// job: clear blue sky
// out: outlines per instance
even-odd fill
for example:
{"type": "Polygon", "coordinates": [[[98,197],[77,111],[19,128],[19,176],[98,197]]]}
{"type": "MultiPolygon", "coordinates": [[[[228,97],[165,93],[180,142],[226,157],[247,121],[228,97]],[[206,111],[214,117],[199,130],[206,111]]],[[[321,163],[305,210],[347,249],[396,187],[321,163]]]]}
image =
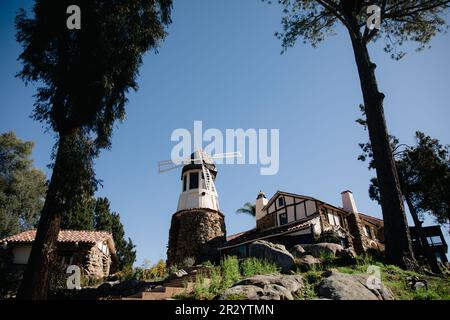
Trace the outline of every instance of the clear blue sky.
{"type": "MultiPolygon", "coordinates": [[[[165,257],[171,216],[175,212],[180,189],[179,171],[157,174],[157,161],[170,158],[170,151],[174,144],[170,140],[171,132],[177,128],[192,128],[194,120],[202,120],[205,128],[280,128],[280,170],[276,176],[261,176],[256,165],[220,166],[216,184],[229,235],[252,228],[255,219],[234,213],[243,203],[254,200],[260,189],[270,196],[278,190],[310,195],[335,205],[341,205],[340,192],[349,189],[353,191],[359,211],[381,217],[380,207],[368,197],[369,178],[375,174],[367,170],[367,164],[356,160],[360,150],[357,143],[368,141],[367,133],[355,121],[360,115],[358,106],[362,100],[355,64],[348,36],[341,30],[316,49],[301,43],[282,56],[280,42],[273,33],[280,30],[281,9],[277,6],[265,4],[258,0],[203,0],[174,2],[173,21],[167,38],[157,54],[147,54],[139,76],[140,91],[129,95],[126,121],[115,127],[112,150],[103,152],[96,162],[97,177],[103,180],[103,186],[97,194],[111,199],[112,209],[120,213],[128,236],[137,244],[138,265],[146,258],[154,262],[165,257]]],[[[450,144],[450,80],[450,35],[441,35],[433,40],[431,49],[420,53],[409,50],[409,54],[399,62],[392,61],[379,44],[370,48],[373,60],[378,64],[377,74],[380,88],[386,94],[385,111],[390,133],[398,137],[403,143],[412,144],[415,130],[419,130],[450,144]]],[[[49,174],[50,153],[54,142],[53,133],[44,133],[43,125],[28,118],[32,111],[34,87],[27,87],[13,75],[21,68],[17,60],[21,49],[15,41],[14,15],[19,7],[30,7],[30,0],[0,1],[0,132],[14,130],[20,138],[35,141],[34,164],[49,174]]]]}

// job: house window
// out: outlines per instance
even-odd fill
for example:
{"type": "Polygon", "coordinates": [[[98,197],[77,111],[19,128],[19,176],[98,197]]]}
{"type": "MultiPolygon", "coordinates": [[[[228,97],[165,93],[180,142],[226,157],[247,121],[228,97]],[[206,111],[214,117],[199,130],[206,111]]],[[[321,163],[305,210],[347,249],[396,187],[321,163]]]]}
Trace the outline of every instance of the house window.
{"type": "Polygon", "coordinates": [[[184,175],[183,178],[183,192],[186,191],[187,187],[187,175],[184,175]]]}
{"type": "Polygon", "coordinates": [[[280,225],[283,225],[288,223],[287,216],[287,214],[285,213],[281,214],[279,216],[280,221],[280,225]]]}
{"type": "Polygon", "coordinates": [[[340,213],[338,216],[340,225],[341,226],[344,228],[345,226],[343,217],[340,213]]]}
{"type": "Polygon", "coordinates": [[[284,204],[284,198],[280,197],[278,200],[278,204],[279,206],[283,206],[284,204]]]}
{"type": "Polygon", "coordinates": [[[438,236],[432,236],[427,238],[429,245],[434,246],[441,245],[443,244],[441,238],[438,236]]]}
{"type": "Polygon", "coordinates": [[[370,238],[372,238],[372,235],[370,226],[366,225],[364,226],[365,234],[366,236],[370,238]]]}
{"type": "Polygon", "coordinates": [[[329,224],[334,225],[334,219],[332,214],[330,213],[328,213],[327,217],[328,215],[328,220],[329,224]]]}
{"type": "Polygon", "coordinates": [[[198,185],[199,181],[198,181],[199,179],[198,172],[192,172],[194,173],[190,173],[189,178],[189,189],[198,189],[198,185]]]}

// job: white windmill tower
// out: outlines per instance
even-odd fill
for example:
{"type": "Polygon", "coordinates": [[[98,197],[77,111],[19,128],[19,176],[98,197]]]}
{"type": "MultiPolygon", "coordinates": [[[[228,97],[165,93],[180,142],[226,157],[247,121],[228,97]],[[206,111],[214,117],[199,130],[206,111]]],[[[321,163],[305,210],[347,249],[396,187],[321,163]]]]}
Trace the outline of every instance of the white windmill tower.
{"type": "Polygon", "coordinates": [[[197,149],[190,157],[182,159],[159,161],[158,166],[159,174],[182,167],[181,178],[181,191],[178,202],[177,210],[172,217],[167,256],[169,265],[182,263],[183,259],[187,257],[195,257],[197,263],[208,260],[213,261],[217,255],[217,249],[225,240],[226,235],[224,217],[220,210],[217,190],[214,183],[217,173],[216,165],[213,160],[240,157],[240,153],[236,152],[217,154],[210,156],[201,149],[197,149]]]}

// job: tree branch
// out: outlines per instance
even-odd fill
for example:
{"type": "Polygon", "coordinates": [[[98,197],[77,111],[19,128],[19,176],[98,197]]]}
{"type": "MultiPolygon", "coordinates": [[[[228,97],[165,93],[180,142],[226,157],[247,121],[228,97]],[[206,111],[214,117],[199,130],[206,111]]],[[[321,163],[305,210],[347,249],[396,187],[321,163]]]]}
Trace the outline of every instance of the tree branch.
{"type": "Polygon", "coordinates": [[[344,25],[347,29],[352,30],[350,25],[347,21],[344,16],[339,13],[339,9],[338,8],[334,2],[329,0],[317,0],[317,2],[336,16],[344,25]]]}
{"type": "Polygon", "coordinates": [[[388,18],[399,18],[416,14],[425,11],[440,7],[440,6],[449,7],[450,5],[450,0],[441,1],[437,3],[432,3],[436,1],[434,1],[430,0],[422,4],[398,10],[391,13],[386,13],[385,17],[388,18]]]}

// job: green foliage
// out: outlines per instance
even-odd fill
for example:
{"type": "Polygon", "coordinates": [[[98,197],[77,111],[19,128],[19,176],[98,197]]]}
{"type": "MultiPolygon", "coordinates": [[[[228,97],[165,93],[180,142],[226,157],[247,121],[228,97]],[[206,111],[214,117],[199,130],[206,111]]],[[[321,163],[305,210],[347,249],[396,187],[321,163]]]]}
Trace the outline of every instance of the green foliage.
{"type": "Polygon", "coordinates": [[[8,132],[0,135],[0,239],[17,233],[21,231],[35,227],[40,215],[40,212],[44,204],[44,198],[47,188],[46,176],[42,171],[32,167],[33,162],[30,158],[34,144],[30,141],[25,142],[17,138],[14,132],[8,132]]]}
{"type": "Polygon", "coordinates": [[[210,289],[210,284],[209,286],[210,281],[204,274],[200,273],[196,276],[196,278],[193,289],[193,298],[198,300],[209,299],[210,299],[213,293],[210,289]]]}
{"type": "Polygon", "coordinates": [[[222,278],[221,271],[219,267],[212,267],[210,270],[210,280],[209,291],[211,295],[213,297],[219,294],[223,288],[222,278]]]}
{"type": "Polygon", "coordinates": [[[201,265],[205,267],[212,267],[214,266],[211,261],[208,260],[201,263],[201,265]]]}
{"type": "Polygon", "coordinates": [[[137,81],[138,69],[142,63],[142,56],[148,51],[156,48],[166,35],[165,28],[170,22],[170,17],[172,2],[168,0],[147,1],[137,0],[124,1],[111,0],[106,3],[101,0],[79,1],[63,0],[52,3],[42,0],[36,0],[33,9],[33,17],[28,18],[25,11],[21,9],[16,18],[17,40],[24,48],[19,58],[23,65],[23,69],[17,75],[26,82],[36,82],[40,85],[33,115],[36,120],[46,122],[55,132],[65,133],[75,128],[82,129],[86,136],[95,136],[95,148],[109,147],[114,121],[123,119],[125,115],[126,93],[130,90],[137,90],[137,81]],[[83,23],[81,31],[68,32],[65,23],[67,6],[79,3],[83,13],[83,23]]]}
{"type": "Polygon", "coordinates": [[[190,267],[194,266],[195,262],[195,257],[185,257],[182,262],[182,267],[190,267]]]}
{"type": "Polygon", "coordinates": [[[374,265],[380,268],[381,272],[381,279],[382,283],[391,289],[396,299],[403,300],[432,300],[450,300],[450,279],[445,276],[438,277],[436,276],[430,276],[410,271],[404,270],[394,265],[387,265],[380,262],[375,262],[368,260],[365,265],[362,261],[357,265],[341,267],[336,267],[339,272],[350,274],[367,274],[367,269],[369,265],[374,265]],[[410,276],[416,276],[427,281],[428,285],[428,290],[422,289],[412,290],[407,283],[406,278],[410,276]]]}
{"type": "Polygon", "coordinates": [[[239,261],[237,257],[233,256],[227,256],[222,259],[222,260],[220,265],[222,270],[223,282],[223,283],[222,287],[227,288],[231,286],[237,281],[241,278],[239,267],[239,261]]]}
{"type": "Polygon", "coordinates": [[[98,198],[94,210],[94,230],[105,231],[112,233],[116,248],[117,264],[117,269],[121,270],[132,265],[136,259],[136,254],[135,247],[131,239],[125,240],[125,233],[123,225],[120,220],[120,214],[110,211],[110,201],[106,198],[98,198]]]}
{"type": "MultiPolygon", "coordinates": [[[[418,131],[415,135],[416,142],[415,146],[408,146],[401,144],[397,138],[391,136],[391,143],[395,157],[396,165],[403,194],[405,194],[416,212],[421,215],[426,213],[432,215],[439,224],[446,224],[450,223],[450,159],[449,146],[443,146],[439,141],[418,131]]],[[[357,158],[363,161],[369,160],[369,169],[374,168],[374,163],[371,145],[370,143],[360,144],[363,153],[357,158]]],[[[380,192],[377,178],[372,178],[369,188],[369,196],[374,200],[380,202],[380,192]]]]}
{"type": "MultiPolygon", "coordinates": [[[[156,48],[166,35],[165,29],[170,22],[172,0],[141,1],[101,0],[62,0],[54,2],[35,0],[32,18],[21,8],[15,19],[16,38],[23,49],[19,57],[22,67],[17,76],[27,83],[32,82],[38,85],[32,118],[46,124],[58,137],[52,157],[54,161],[52,174],[42,215],[46,217],[39,226],[38,234],[47,233],[51,226],[59,227],[59,217],[72,209],[84,199],[94,194],[99,182],[95,177],[93,161],[99,154],[100,150],[111,146],[111,138],[115,122],[124,119],[128,91],[138,89],[137,80],[138,72],[144,53],[156,48]],[[83,14],[82,30],[69,31],[65,26],[67,8],[74,3],[81,6],[83,14]]],[[[21,294],[22,298],[45,298],[48,284],[47,271],[38,277],[30,271],[37,268],[39,255],[28,263],[21,294]]],[[[121,238],[116,238],[119,256],[119,269],[135,260],[134,244],[121,238]]],[[[53,236],[33,250],[43,256],[48,254],[55,241],[53,236]]],[[[50,268],[49,263],[39,266],[46,271],[50,268]]]]}
{"type": "Polygon", "coordinates": [[[93,219],[94,219],[94,228],[97,230],[112,232],[112,220],[109,200],[105,197],[106,198],[99,198],[96,200],[93,219]]]}
{"type": "Polygon", "coordinates": [[[315,241],[317,243],[332,243],[341,244],[341,237],[339,237],[337,233],[331,230],[330,231],[326,231],[321,234],[315,241]]]}
{"type": "Polygon", "coordinates": [[[280,272],[280,268],[279,268],[274,264],[267,261],[258,259],[256,258],[251,257],[246,259],[245,259],[241,262],[240,266],[242,277],[248,277],[259,274],[263,274],[278,273],[280,272]]]}
{"type": "Polygon", "coordinates": [[[61,221],[61,229],[78,230],[94,230],[94,216],[95,198],[88,196],[82,198],[71,208],[63,214],[61,221]]]}
{"type": "Polygon", "coordinates": [[[247,214],[254,217],[256,216],[256,205],[249,202],[246,202],[243,207],[238,209],[236,212],[237,214],[242,213],[247,214]]]}
{"type": "MultiPolygon", "coordinates": [[[[226,256],[221,261],[220,266],[209,265],[207,269],[208,271],[203,272],[196,276],[196,280],[194,284],[193,292],[191,298],[198,299],[213,299],[229,288],[238,281],[243,278],[249,277],[258,274],[270,274],[279,272],[279,268],[275,265],[266,261],[253,258],[248,258],[240,261],[234,256],[226,256]]],[[[243,296],[230,297],[226,297],[231,300],[241,300],[243,296]]],[[[184,300],[187,296],[184,295],[177,297],[184,300]]]]}
{"type": "Polygon", "coordinates": [[[172,264],[169,269],[170,274],[171,273],[174,273],[180,270],[179,269],[179,268],[177,264],[172,264]]]}
{"type": "MultiPolygon", "coordinates": [[[[329,36],[334,35],[338,24],[341,24],[353,33],[358,33],[365,44],[383,38],[385,43],[384,50],[395,59],[400,59],[406,54],[398,49],[407,41],[417,42],[419,50],[428,46],[431,40],[436,34],[444,32],[447,28],[444,18],[449,5],[448,1],[434,0],[418,0],[404,1],[390,0],[360,1],[304,0],[278,0],[283,7],[284,16],[282,20],[283,31],[275,34],[281,39],[284,50],[294,45],[299,37],[305,43],[309,42],[315,47],[329,36]],[[369,5],[379,5],[382,18],[380,31],[367,29],[366,23],[369,16],[366,12],[369,5]]],[[[272,1],[262,0],[268,2],[272,1]]]]}

